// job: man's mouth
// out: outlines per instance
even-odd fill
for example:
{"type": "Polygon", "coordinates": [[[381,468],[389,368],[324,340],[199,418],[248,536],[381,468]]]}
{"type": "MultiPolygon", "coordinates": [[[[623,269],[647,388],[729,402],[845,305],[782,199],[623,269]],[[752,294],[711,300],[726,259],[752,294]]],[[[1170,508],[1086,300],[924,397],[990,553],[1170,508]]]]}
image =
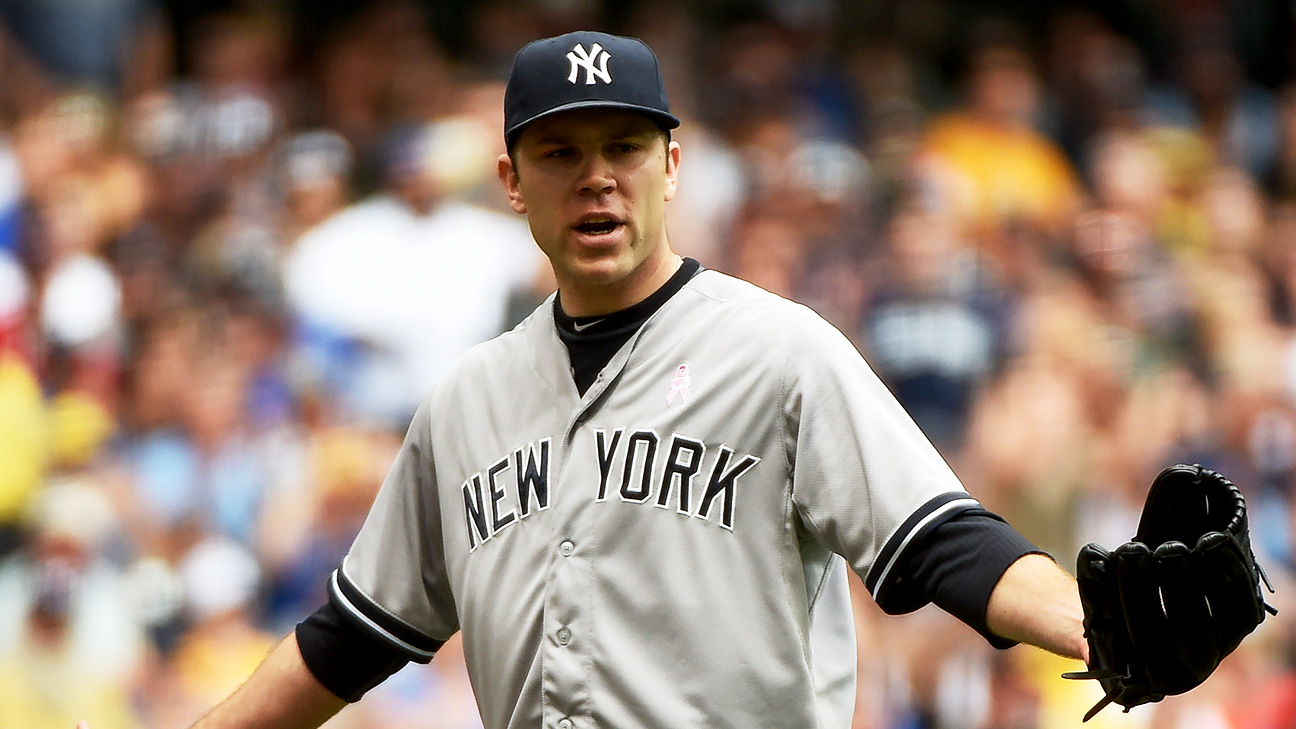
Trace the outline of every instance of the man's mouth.
{"type": "Polygon", "coordinates": [[[613,232],[616,228],[620,226],[619,222],[611,218],[603,217],[592,217],[576,225],[575,229],[585,234],[594,236],[603,235],[613,232]]]}

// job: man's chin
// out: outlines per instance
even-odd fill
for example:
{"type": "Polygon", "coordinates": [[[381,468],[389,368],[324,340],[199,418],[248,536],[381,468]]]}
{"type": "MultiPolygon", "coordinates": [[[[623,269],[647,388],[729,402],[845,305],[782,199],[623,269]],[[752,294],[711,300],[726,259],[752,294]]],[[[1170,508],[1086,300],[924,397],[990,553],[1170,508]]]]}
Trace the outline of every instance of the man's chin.
{"type": "Polygon", "coordinates": [[[587,286],[608,286],[613,285],[625,279],[633,270],[632,262],[622,257],[614,255],[588,256],[574,262],[570,270],[575,282],[587,286]]]}

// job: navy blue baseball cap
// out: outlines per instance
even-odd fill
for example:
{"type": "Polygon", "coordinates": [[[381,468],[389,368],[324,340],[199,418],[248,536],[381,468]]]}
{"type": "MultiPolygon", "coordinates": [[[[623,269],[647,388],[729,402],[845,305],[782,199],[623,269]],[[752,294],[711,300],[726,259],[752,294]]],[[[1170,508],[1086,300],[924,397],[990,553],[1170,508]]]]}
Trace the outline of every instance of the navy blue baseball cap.
{"type": "Polygon", "coordinates": [[[652,51],[642,40],[590,31],[578,31],[529,43],[517,53],[505,90],[504,111],[505,140],[510,147],[522,129],[533,122],[555,113],[581,108],[616,108],[639,112],[651,118],[664,129],[675,129],[681,121],[671,113],[657,59],[652,51]]]}

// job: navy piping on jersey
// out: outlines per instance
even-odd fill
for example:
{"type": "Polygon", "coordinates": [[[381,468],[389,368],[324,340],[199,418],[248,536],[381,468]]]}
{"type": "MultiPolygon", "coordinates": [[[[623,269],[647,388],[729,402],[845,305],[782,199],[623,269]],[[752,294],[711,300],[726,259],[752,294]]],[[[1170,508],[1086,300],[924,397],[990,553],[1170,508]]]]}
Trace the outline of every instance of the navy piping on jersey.
{"type": "Polygon", "coordinates": [[[422,663],[428,663],[444,642],[430,637],[418,631],[381,608],[356,588],[339,567],[333,571],[329,584],[330,599],[336,607],[353,618],[371,634],[385,641],[414,661],[422,663]]]}
{"type": "Polygon", "coordinates": [[[914,512],[895,532],[887,541],[874,563],[865,582],[867,588],[877,601],[882,602],[882,593],[895,566],[902,557],[906,547],[961,511],[980,507],[980,503],[964,492],[952,492],[935,497],[914,512]]]}

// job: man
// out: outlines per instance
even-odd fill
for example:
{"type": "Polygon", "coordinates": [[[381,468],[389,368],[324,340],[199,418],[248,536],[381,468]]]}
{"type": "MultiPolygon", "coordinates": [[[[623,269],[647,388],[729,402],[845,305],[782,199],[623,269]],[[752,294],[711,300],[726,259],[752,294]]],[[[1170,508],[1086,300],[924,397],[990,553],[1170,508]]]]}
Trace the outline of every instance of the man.
{"type": "Polygon", "coordinates": [[[853,671],[854,641],[821,639],[849,622],[840,557],[845,556],[886,610],[900,613],[934,600],[1001,646],[1023,640],[1074,658],[1087,654],[1075,581],[976,503],[844,337],[810,310],[675,255],[666,236],[663,207],[674,196],[681,153],[654,54],[638,40],[581,32],[532,43],[518,53],[505,96],[505,126],[509,152],[497,165],[512,208],[527,217],[534,239],[552,263],[559,291],[516,329],[468,352],[425,400],[364,527],[330,584],[330,602],[284,640],[242,689],[197,724],[201,727],[313,727],[410,660],[427,662],[450,635],[462,629],[467,663],[486,728],[578,729],[593,727],[847,727],[854,683],[841,692],[842,665],[853,671]]]}

